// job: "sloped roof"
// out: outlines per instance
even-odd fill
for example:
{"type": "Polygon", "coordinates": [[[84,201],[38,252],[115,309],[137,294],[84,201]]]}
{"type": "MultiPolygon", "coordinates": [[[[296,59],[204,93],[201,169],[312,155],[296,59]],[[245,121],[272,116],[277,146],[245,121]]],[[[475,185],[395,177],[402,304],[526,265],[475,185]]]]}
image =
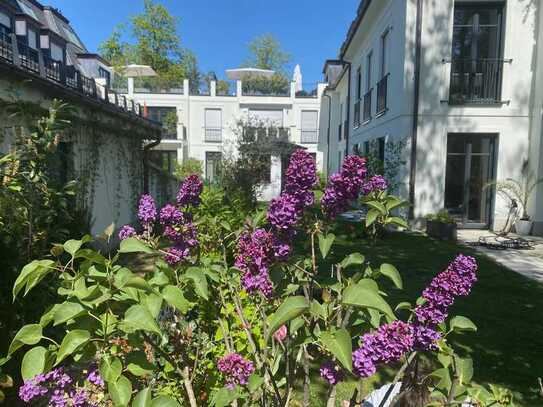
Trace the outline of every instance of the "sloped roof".
{"type": "Polygon", "coordinates": [[[357,12],[357,16],[352,22],[347,33],[346,38],[343,43],[340,50],[340,59],[343,59],[344,56],[361,23],[372,1],[373,0],[361,0],[357,12]]]}

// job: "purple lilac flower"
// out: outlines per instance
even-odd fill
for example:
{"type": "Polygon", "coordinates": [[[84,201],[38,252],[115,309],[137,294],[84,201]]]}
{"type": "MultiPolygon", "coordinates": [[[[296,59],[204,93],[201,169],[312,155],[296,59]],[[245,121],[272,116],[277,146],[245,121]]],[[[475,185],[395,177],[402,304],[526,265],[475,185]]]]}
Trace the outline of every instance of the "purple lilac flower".
{"type": "Polygon", "coordinates": [[[34,379],[25,380],[23,385],[19,389],[19,396],[21,400],[28,403],[29,402],[36,398],[42,397],[48,393],[48,388],[40,385],[36,378],[32,378],[34,379]]]}
{"type": "Polygon", "coordinates": [[[318,180],[316,170],[316,164],[314,159],[309,153],[302,149],[297,149],[291,156],[288,168],[285,174],[285,183],[284,192],[296,199],[301,207],[306,206],[311,206],[314,202],[314,194],[311,190],[316,184],[318,180]]]}
{"type": "Polygon", "coordinates": [[[194,206],[198,206],[200,203],[200,195],[203,189],[203,183],[200,179],[197,174],[192,174],[185,179],[182,184],[178,193],[177,198],[177,204],[183,207],[190,205],[194,206]]]}
{"type": "Polygon", "coordinates": [[[65,392],[62,390],[56,389],[51,396],[49,402],[49,406],[54,407],[63,407],[67,406],[67,402],[65,392]]]}
{"type": "Polygon", "coordinates": [[[188,248],[183,246],[174,246],[166,250],[165,261],[169,264],[173,266],[177,265],[188,257],[190,253],[188,248]]]}
{"type": "Polygon", "coordinates": [[[143,195],[140,199],[138,211],[138,217],[141,222],[145,225],[150,224],[155,221],[157,214],[156,206],[153,198],[149,195],[143,195]]]}
{"type": "Polygon", "coordinates": [[[131,237],[133,237],[137,235],[136,231],[132,226],[128,225],[124,225],[119,231],[118,236],[120,240],[125,240],[131,237]]]}
{"type": "Polygon", "coordinates": [[[355,373],[362,377],[368,377],[374,374],[378,365],[399,361],[403,355],[413,349],[414,343],[414,330],[413,326],[402,321],[395,321],[391,323],[383,325],[374,333],[366,334],[362,337],[362,346],[353,352],[353,365],[355,373]]]}
{"type": "Polygon", "coordinates": [[[414,327],[414,333],[415,337],[414,342],[414,348],[418,350],[429,350],[434,351],[438,349],[436,344],[441,338],[441,334],[434,329],[424,326],[415,324],[414,327]]]}
{"type": "Polygon", "coordinates": [[[89,382],[98,387],[102,388],[106,385],[104,381],[97,370],[93,370],[88,376],[87,379],[89,382]]]}
{"type": "Polygon", "coordinates": [[[383,176],[379,175],[375,175],[368,180],[363,183],[362,188],[362,194],[367,195],[376,191],[385,191],[388,187],[388,182],[383,176]]]}
{"type": "Polygon", "coordinates": [[[255,371],[253,363],[245,359],[240,355],[236,353],[231,353],[220,359],[217,364],[219,371],[226,376],[226,387],[232,389],[237,385],[247,385],[249,376],[255,371]]]}
{"type": "Polygon", "coordinates": [[[277,238],[274,238],[273,243],[274,256],[277,261],[286,261],[291,252],[291,248],[289,244],[277,238]]]}
{"type": "Polygon", "coordinates": [[[331,176],[323,197],[321,200],[323,211],[329,218],[334,218],[348,208],[349,201],[356,199],[360,193],[361,189],[364,184],[365,177],[367,172],[365,159],[357,156],[347,156],[344,161],[340,173],[331,176]]]}
{"type": "Polygon", "coordinates": [[[301,212],[298,208],[299,201],[294,196],[284,193],[271,201],[268,209],[267,218],[271,225],[281,232],[286,232],[292,229],[296,224],[300,218],[301,212]]]}
{"type": "Polygon", "coordinates": [[[344,376],[342,370],[338,365],[331,361],[327,361],[321,365],[319,372],[321,377],[325,379],[331,385],[335,385],[342,381],[344,376]]]}
{"type": "Polygon", "coordinates": [[[86,390],[84,389],[78,389],[70,393],[70,399],[73,407],[83,407],[87,403],[88,395],[86,390]]]}
{"type": "Polygon", "coordinates": [[[446,270],[435,277],[429,286],[423,292],[424,303],[416,307],[415,312],[419,324],[434,327],[446,320],[448,313],[448,308],[453,304],[456,297],[468,295],[472,286],[476,281],[477,263],[473,257],[458,255],[450,264],[446,270]]]}
{"type": "Polygon", "coordinates": [[[178,223],[182,222],[184,218],[183,213],[174,206],[170,204],[166,204],[160,211],[160,215],[159,216],[161,225],[169,225],[178,223]]]}

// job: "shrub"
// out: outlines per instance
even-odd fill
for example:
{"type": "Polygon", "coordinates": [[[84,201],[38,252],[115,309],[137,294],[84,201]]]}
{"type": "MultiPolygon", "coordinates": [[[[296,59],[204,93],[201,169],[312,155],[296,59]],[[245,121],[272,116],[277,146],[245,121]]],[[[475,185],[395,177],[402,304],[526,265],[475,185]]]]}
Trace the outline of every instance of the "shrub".
{"type": "Polygon", "coordinates": [[[183,180],[187,177],[192,174],[196,174],[202,177],[203,173],[203,168],[202,161],[195,158],[187,158],[180,163],[178,162],[175,163],[175,168],[174,175],[178,180],[183,180]]]}

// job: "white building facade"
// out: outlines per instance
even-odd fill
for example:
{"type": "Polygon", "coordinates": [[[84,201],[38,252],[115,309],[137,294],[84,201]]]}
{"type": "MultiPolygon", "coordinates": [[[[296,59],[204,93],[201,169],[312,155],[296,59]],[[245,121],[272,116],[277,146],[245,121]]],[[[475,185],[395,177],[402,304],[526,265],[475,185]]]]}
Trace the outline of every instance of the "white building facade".
{"type": "MultiPolygon", "coordinates": [[[[239,132],[239,121],[267,123],[276,130],[278,138],[299,145],[315,156],[318,167],[322,168],[322,155],[317,148],[319,130],[320,100],[325,84],[318,84],[309,92],[296,90],[296,83],[292,82],[288,91],[280,95],[256,94],[243,91],[242,79],[233,82],[231,91],[217,91],[216,81],[210,81],[208,94],[192,94],[188,80],[184,81],[182,89],[162,89],[161,93],[152,92],[146,89],[139,89],[129,77],[128,84],[128,96],[145,106],[149,118],[161,121],[169,111],[177,114],[177,131],[163,138],[161,144],[155,148],[171,165],[176,160],[180,162],[189,158],[198,159],[203,165],[204,175],[207,180],[212,181],[216,175],[218,162],[224,157],[235,155],[239,132]]],[[[270,156],[271,161],[269,182],[262,185],[260,199],[268,200],[280,194],[282,173],[281,156],[270,156]]]]}
{"type": "MultiPolygon", "coordinates": [[[[425,215],[445,209],[464,227],[501,228],[509,214],[510,203],[486,185],[493,181],[510,179],[521,180],[530,172],[536,177],[543,177],[541,132],[543,42],[541,36],[542,6],[540,1],[511,0],[495,1],[445,0],[437,2],[429,0],[363,0],[342,46],[339,59],[328,61],[324,71],[329,83],[322,100],[319,146],[329,173],[337,171],[342,155],[355,152],[376,154],[387,164],[387,144],[405,142],[403,157],[406,163],[399,176],[399,193],[412,202],[412,219],[421,220],[425,215]]],[[[540,185],[532,198],[528,211],[534,221],[534,233],[543,234],[543,189],[540,185]]]]}

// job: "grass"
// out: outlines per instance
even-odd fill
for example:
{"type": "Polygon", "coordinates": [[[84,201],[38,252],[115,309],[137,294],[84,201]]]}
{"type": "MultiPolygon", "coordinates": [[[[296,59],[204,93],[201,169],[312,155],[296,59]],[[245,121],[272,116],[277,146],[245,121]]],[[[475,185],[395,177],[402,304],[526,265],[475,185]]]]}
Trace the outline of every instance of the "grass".
{"type": "MultiPolygon", "coordinates": [[[[457,244],[433,240],[421,234],[409,233],[391,234],[371,245],[367,240],[353,234],[338,234],[331,255],[331,262],[340,262],[348,253],[361,252],[375,267],[385,262],[395,265],[400,272],[404,283],[404,290],[397,290],[383,280],[389,295],[389,302],[394,305],[402,301],[414,302],[424,288],[438,272],[442,271],[457,253],[472,254],[479,263],[478,281],[469,297],[459,298],[451,310],[451,315],[462,315],[470,318],[478,327],[478,332],[450,337],[452,344],[459,353],[473,357],[475,370],[474,381],[481,383],[492,383],[511,389],[519,406],[533,406],[543,404],[538,395],[537,378],[543,376],[543,325],[542,321],[543,299],[543,285],[522,276],[500,265],[483,255],[475,254],[474,250],[457,244]]],[[[312,399],[315,406],[322,405],[327,390],[321,380],[314,380],[312,399]]],[[[386,372],[374,379],[384,384],[390,377],[386,372]]],[[[339,391],[346,394],[352,391],[351,384],[339,391]]],[[[329,267],[323,267],[322,273],[329,272],[329,267]]]]}

